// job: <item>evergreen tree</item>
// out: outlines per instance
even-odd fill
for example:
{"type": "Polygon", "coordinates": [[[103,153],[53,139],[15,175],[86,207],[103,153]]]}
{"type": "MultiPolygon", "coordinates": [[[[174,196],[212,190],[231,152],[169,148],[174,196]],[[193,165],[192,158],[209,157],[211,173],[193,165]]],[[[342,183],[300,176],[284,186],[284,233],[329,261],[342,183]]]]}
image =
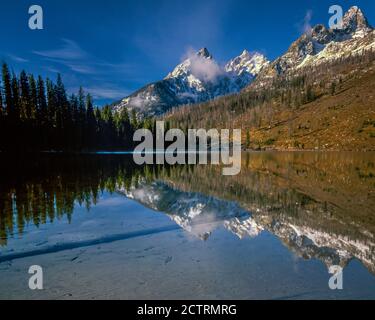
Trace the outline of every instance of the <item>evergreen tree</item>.
{"type": "Polygon", "coordinates": [[[5,114],[4,116],[3,102],[3,98],[1,82],[0,80],[0,151],[4,148],[3,146],[5,138],[4,135],[5,125],[4,120],[5,114]]]}
{"type": "Polygon", "coordinates": [[[246,133],[246,147],[249,148],[251,144],[251,139],[250,132],[249,129],[246,133]]]}
{"type": "Polygon", "coordinates": [[[30,102],[31,114],[30,112],[31,119],[36,119],[37,111],[37,103],[38,99],[37,95],[38,95],[37,91],[37,87],[36,82],[33,75],[29,75],[29,79],[30,95],[30,102]]]}
{"type": "Polygon", "coordinates": [[[2,119],[4,113],[3,104],[3,96],[2,92],[3,92],[1,84],[1,80],[0,82],[0,118],[2,119]]]}
{"type": "MultiPolygon", "coordinates": [[[[60,74],[58,74],[57,79],[56,85],[54,87],[54,92],[56,100],[56,119],[57,129],[62,130],[65,126],[67,115],[67,98],[65,88],[63,84],[62,79],[60,74]]],[[[61,132],[59,132],[60,136],[61,132]]]]}
{"type": "Polygon", "coordinates": [[[115,118],[115,122],[117,129],[118,140],[120,145],[131,146],[132,144],[132,140],[133,130],[131,124],[130,125],[129,115],[126,108],[123,108],[121,111],[116,114],[115,118]]]}
{"type": "Polygon", "coordinates": [[[12,112],[13,107],[12,94],[11,82],[11,78],[8,67],[6,63],[4,63],[2,67],[2,74],[3,86],[4,98],[6,114],[9,116],[14,113],[12,112]]]}
{"type": "Polygon", "coordinates": [[[47,121],[49,124],[51,128],[57,127],[56,126],[56,98],[54,92],[54,85],[51,80],[47,78],[46,82],[47,94],[47,121]]]}
{"type": "Polygon", "coordinates": [[[72,120],[75,125],[79,120],[78,100],[77,96],[74,94],[73,93],[70,97],[69,102],[71,109],[72,120]]]}
{"type": "Polygon", "coordinates": [[[134,129],[137,129],[138,127],[138,121],[136,112],[133,108],[132,113],[131,124],[134,129]]]}
{"type": "Polygon", "coordinates": [[[78,135],[77,137],[79,149],[82,149],[84,146],[86,138],[87,121],[86,117],[85,96],[85,95],[84,91],[82,87],[79,88],[78,97],[78,115],[77,126],[79,126],[78,131],[78,135]]]}
{"type": "Polygon", "coordinates": [[[48,118],[47,113],[47,103],[46,99],[44,82],[41,76],[38,76],[37,85],[37,108],[38,120],[40,124],[44,126],[47,122],[48,118]]]}
{"type": "Polygon", "coordinates": [[[9,116],[10,114],[11,121],[18,121],[20,118],[20,98],[19,83],[17,78],[15,74],[13,74],[12,79],[11,85],[12,89],[12,95],[10,111],[9,116]]]}
{"type": "Polygon", "coordinates": [[[96,122],[92,98],[90,94],[86,94],[86,109],[87,129],[86,133],[87,135],[86,146],[89,148],[93,147],[94,143],[96,139],[96,122]]]}
{"type": "Polygon", "coordinates": [[[23,120],[31,119],[31,107],[30,92],[29,81],[25,71],[23,70],[20,75],[20,115],[23,120]]]}

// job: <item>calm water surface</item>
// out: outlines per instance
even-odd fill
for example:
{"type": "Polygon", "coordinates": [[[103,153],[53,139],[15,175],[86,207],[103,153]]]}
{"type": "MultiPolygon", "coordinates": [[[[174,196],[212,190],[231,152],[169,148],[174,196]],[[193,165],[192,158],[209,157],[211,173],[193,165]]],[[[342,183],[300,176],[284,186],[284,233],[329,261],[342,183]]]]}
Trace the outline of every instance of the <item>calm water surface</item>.
{"type": "Polygon", "coordinates": [[[375,153],[319,153],[248,153],[243,155],[241,175],[233,177],[223,177],[218,166],[156,166],[136,167],[129,156],[117,154],[69,156],[63,155],[48,155],[11,158],[3,156],[0,161],[0,299],[7,299],[302,299],[375,299],[375,153]],[[44,271],[44,291],[31,291],[28,287],[28,268],[32,265],[41,265],[44,271]],[[329,290],[329,268],[332,264],[343,267],[344,290],[329,290]]]}

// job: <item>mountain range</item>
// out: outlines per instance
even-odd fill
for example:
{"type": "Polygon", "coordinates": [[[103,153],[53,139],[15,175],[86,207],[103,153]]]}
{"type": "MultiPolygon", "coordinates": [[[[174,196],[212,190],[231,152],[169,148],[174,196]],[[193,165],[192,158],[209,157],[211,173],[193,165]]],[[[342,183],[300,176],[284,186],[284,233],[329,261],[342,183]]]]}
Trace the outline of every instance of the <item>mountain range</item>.
{"type": "Polygon", "coordinates": [[[148,85],[125,98],[118,103],[114,103],[114,109],[119,111],[123,108],[127,108],[130,111],[134,109],[140,118],[159,116],[165,113],[175,106],[204,102],[211,100],[221,96],[239,92],[244,88],[251,83],[263,68],[267,67],[270,63],[265,56],[259,53],[251,53],[245,50],[238,56],[228,62],[225,66],[221,66],[214,60],[212,55],[205,47],[197,52],[188,54],[188,58],[180,64],[162,80],[148,85]]]}
{"type": "Polygon", "coordinates": [[[164,116],[171,127],[186,128],[242,128],[242,148],[252,150],[307,150],[366,151],[375,150],[375,112],[374,108],[375,82],[375,32],[363,13],[358,7],[352,7],[344,15],[341,29],[334,29],[319,25],[311,28],[291,45],[286,52],[261,70],[252,82],[239,93],[198,104],[176,108],[164,116]]]}
{"type": "Polygon", "coordinates": [[[341,29],[329,29],[320,23],[306,32],[290,46],[286,53],[275,60],[260,74],[255,85],[263,86],[271,81],[276,77],[282,75],[296,73],[300,70],[306,67],[316,67],[323,64],[353,55],[360,55],[375,48],[375,32],[359,7],[355,6],[349,9],[344,15],[341,29]]]}
{"type": "Polygon", "coordinates": [[[317,25],[306,32],[290,46],[287,52],[272,62],[260,53],[251,53],[245,49],[241,55],[232,59],[223,66],[219,65],[208,50],[204,48],[195,53],[188,54],[185,60],[180,64],[162,80],[148,85],[120,101],[112,105],[117,112],[127,107],[128,111],[135,110],[140,118],[160,116],[177,106],[206,102],[222,96],[238,93],[247,88],[254,88],[265,87],[273,82],[276,77],[283,75],[292,75],[307,67],[314,67],[355,54],[360,55],[371,50],[375,49],[375,32],[359,7],[353,6],[344,14],[341,29],[330,29],[321,24],[317,25]]]}

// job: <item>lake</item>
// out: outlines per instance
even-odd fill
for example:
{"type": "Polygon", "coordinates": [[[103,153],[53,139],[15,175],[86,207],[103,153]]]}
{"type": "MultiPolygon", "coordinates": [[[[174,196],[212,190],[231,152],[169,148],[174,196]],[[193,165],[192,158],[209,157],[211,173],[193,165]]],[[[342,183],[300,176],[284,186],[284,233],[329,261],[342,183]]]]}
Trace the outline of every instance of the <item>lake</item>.
{"type": "Polygon", "coordinates": [[[0,163],[0,299],[375,299],[375,153],[313,152],[243,152],[241,173],[237,176],[222,176],[220,167],[211,165],[159,166],[136,166],[129,155],[116,154],[76,155],[48,154],[13,157],[2,155],[0,163]],[[43,268],[43,290],[29,290],[29,270],[33,264],[43,268]],[[332,290],[329,286],[331,266],[342,267],[343,290],[332,290]]]}

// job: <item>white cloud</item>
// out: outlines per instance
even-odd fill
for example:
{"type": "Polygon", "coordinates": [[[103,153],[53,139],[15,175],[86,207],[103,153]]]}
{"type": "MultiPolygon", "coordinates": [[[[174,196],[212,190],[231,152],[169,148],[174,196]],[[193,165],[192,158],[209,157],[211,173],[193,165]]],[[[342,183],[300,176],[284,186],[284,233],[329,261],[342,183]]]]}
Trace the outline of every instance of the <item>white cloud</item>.
{"type": "Polygon", "coordinates": [[[311,23],[312,16],[313,14],[312,10],[308,10],[304,18],[303,29],[303,33],[310,35],[311,33],[312,28],[311,23]]]}
{"type": "Polygon", "coordinates": [[[189,49],[185,57],[191,61],[191,71],[194,76],[200,80],[205,82],[209,81],[211,82],[216,80],[219,76],[223,74],[223,70],[214,60],[203,57],[197,55],[195,51],[191,49],[189,49]]]}
{"type": "Polygon", "coordinates": [[[96,74],[97,72],[98,71],[94,69],[96,68],[93,68],[87,65],[78,63],[67,63],[66,65],[73,71],[78,73],[85,74],[96,74]]]}
{"type": "Polygon", "coordinates": [[[9,56],[9,58],[16,62],[23,63],[29,62],[29,60],[23,58],[12,54],[7,55],[9,56]]]}
{"type": "Polygon", "coordinates": [[[47,58],[57,59],[76,60],[78,60],[87,57],[87,53],[82,49],[80,47],[77,43],[71,40],[67,39],[62,39],[63,43],[62,47],[58,49],[52,50],[38,51],[34,51],[32,52],[36,54],[47,58]]]}
{"type": "MultiPolygon", "coordinates": [[[[127,94],[124,90],[115,88],[105,87],[91,86],[93,87],[84,87],[85,91],[89,92],[95,99],[119,99],[123,97],[127,94]]],[[[78,90],[73,90],[76,91],[78,90]]]]}
{"type": "Polygon", "coordinates": [[[60,64],[68,68],[72,71],[80,74],[87,75],[115,73],[119,73],[128,75],[136,72],[136,66],[124,62],[116,63],[111,63],[97,58],[80,47],[75,41],[68,39],[62,39],[63,44],[60,48],[56,49],[41,51],[33,51],[33,53],[44,58],[50,62],[60,64]]]}

